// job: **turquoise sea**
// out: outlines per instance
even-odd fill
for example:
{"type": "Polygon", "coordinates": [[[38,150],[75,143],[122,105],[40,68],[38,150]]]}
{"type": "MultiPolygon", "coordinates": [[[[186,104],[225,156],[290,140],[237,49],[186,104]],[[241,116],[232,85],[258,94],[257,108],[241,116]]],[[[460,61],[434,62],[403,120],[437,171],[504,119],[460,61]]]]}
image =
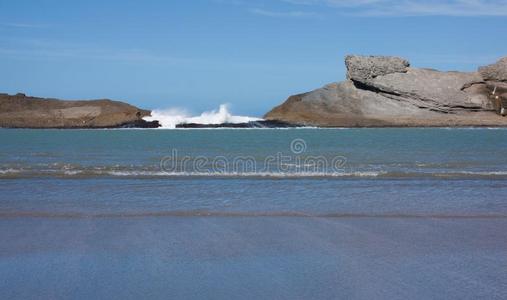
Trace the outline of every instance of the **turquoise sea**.
{"type": "Polygon", "coordinates": [[[100,130],[56,130],[0,129],[0,299],[7,299],[172,298],[199,299],[249,298],[296,299],[507,299],[507,129],[455,128],[307,129],[100,130]]]}

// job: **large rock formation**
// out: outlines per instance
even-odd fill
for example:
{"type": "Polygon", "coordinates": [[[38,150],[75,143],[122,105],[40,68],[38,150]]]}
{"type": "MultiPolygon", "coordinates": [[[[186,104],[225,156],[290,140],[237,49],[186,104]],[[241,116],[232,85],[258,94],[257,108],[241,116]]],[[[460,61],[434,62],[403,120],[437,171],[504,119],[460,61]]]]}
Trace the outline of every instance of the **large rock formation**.
{"type": "Polygon", "coordinates": [[[150,115],[150,111],[140,109],[131,105],[122,102],[107,100],[75,101],[66,101],[54,99],[46,99],[31,97],[21,94],[12,95],[4,94],[0,94],[0,127],[17,128],[105,128],[128,127],[158,127],[158,122],[146,122],[142,118],[150,115]]]}
{"type": "Polygon", "coordinates": [[[375,56],[347,56],[345,62],[347,69],[347,80],[339,83],[333,83],[311,92],[289,97],[287,101],[266,114],[265,119],[320,126],[488,126],[507,126],[507,119],[498,115],[495,111],[497,105],[493,91],[501,98],[505,84],[507,88],[506,66],[507,60],[503,59],[496,64],[483,68],[478,72],[441,72],[436,70],[411,68],[407,60],[395,57],[375,56]]]}

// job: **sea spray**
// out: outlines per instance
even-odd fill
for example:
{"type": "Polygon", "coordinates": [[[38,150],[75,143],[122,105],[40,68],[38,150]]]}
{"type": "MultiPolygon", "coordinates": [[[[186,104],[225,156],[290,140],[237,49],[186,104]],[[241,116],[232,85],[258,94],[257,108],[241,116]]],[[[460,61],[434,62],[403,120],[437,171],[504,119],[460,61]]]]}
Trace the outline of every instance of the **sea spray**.
{"type": "Polygon", "coordinates": [[[145,117],[144,120],[149,121],[158,120],[162,127],[160,128],[171,129],[176,128],[176,125],[181,124],[195,123],[198,124],[211,124],[234,123],[244,123],[261,120],[261,119],[253,117],[232,115],[229,111],[227,105],[221,104],[218,110],[215,110],[204,112],[198,116],[191,116],[186,110],[174,108],[163,110],[153,110],[151,117],[145,117]]]}

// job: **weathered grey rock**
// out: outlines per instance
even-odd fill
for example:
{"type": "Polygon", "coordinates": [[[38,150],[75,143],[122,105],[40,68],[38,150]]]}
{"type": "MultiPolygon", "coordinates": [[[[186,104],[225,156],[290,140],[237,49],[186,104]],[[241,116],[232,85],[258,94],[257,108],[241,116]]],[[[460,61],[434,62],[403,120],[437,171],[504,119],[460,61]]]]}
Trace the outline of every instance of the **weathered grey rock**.
{"type": "Polygon", "coordinates": [[[265,115],[265,119],[322,126],[473,126],[507,126],[507,118],[502,118],[495,113],[490,90],[490,82],[484,82],[479,73],[441,72],[435,70],[410,68],[408,62],[400,58],[390,57],[366,57],[348,56],[346,60],[349,80],[339,83],[334,83],[308,93],[292,96],[288,100],[265,115]]]}
{"type": "Polygon", "coordinates": [[[489,96],[491,92],[486,83],[475,83],[463,89],[463,91],[467,94],[469,98],[471,103],[481,107],[487,111],[494,110],[494,105],[489,96]]]}
{"type": "Polygon", "coordinates": [[[484,80],[487,81],[507,81],[507,57],[504,57],[494,64],[479,68],[479,72],[484,80]]]}
{"type": "Polygon", "coordinates": [[[67,101],[55,99],[47,99],[32,97],[19,93],[12,96],[5,94],[0,94],[0,127],[21,128],[96,128],[119,127],[157,127],[158,124],[152,123],[149,124],[141,118],[150,115],[150,111],[140,109],[126,103],[104,99],[105,100],[75,101],[67,101]]]}
{"type": "Polygon", "coordinates": [[[478,83],[482,83],[482,78],[478,73],[444,72],[428,69],[420,69],[410,68],[407,60],[397,57],[347,56],[345,62],[348,70],[347,77],[355,82],[359,88],[378,92],[386,97],[409,102],[418,107],[448,113],[464,109],[490,109],[489,102],[485,97],[474,94],[475,90],[471,89],[468,93],[464,89],[478,83]]]}
{"type": "Polygon", "coordinates": [[[385,56],[360,56],[350,55],[345,58],[345,62],[347,69],[347,78],[356,81],[364,81],[381,76],[393,73],[405,73],[410,65],[408,61],[399,57],[385,56]]]}
{"type": "Polygon", "coordinates": [[[499,94],[507,92],[507,82],[490,81],[486,81],[485,84],[491,93],[499,94]]]}
{"type": "Polygon", "coordinates": [[[393,73],[371,79],[363,83],[366,87],[370,87],[387,97],[391,97],[409,102],[418,107],[441,112],[450,113],[465,109],[488,109],[487,103],[479,102],[463,90],[467,87],[482,81],[478,73],[446,72],[442,72],[426,69],[417,69],[409,68],[406,73],[393,73]]]}
{"type": "MultiPolygon", "coordinates": [[[[385,120],[396,120],[400,115],[401,111],[405,117],[415,117],[420,113],[420,109],[409,103],[385,97],[383,95],[367,90],[357,88],[353,81],[347,80],[343,82],[330,84],[319,89],[303,94],[292,96],[283,104],[275,108],[265,116],[266,119],[322,126],[387,126],[393,123],[385,120]]],[[[433,111],[428,114],[436,114],[433,111]]]]}

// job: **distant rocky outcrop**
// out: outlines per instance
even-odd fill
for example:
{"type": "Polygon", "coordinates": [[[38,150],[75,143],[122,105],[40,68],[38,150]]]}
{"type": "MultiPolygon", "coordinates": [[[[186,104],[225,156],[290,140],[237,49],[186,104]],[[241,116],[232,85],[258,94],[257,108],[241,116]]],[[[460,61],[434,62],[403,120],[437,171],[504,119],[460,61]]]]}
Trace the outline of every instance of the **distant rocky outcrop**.
{"type": "Polygon", "coordinates": [[[345,63],[347,70],[347,81],[329,84],[319,89],[310,92],[289,97],[286,102],[267,113],[264,119],[320,126],[368,127],[383,126],[507,126],[507,119],[499,115],[503,97],[507,100],[507,58],[502,59],[495,64],[481,68],[476,72],[441,72],[436,70],[412,68],[409,62],[403,58],[382,56],[346,56],[345,63]]]}
{"type": "Polygon", "coordinates": [[[146,122],[142,118],[150,115],[150,111],[140,109],[134,106],[121,102],[109,100],[69,101],[54,99],[48,99],[32,97],[20,93],[15,95],[0,94],[0,127],[15,128],[110,128],[133,127],[159,127],[158,122],[146,122]]]}

